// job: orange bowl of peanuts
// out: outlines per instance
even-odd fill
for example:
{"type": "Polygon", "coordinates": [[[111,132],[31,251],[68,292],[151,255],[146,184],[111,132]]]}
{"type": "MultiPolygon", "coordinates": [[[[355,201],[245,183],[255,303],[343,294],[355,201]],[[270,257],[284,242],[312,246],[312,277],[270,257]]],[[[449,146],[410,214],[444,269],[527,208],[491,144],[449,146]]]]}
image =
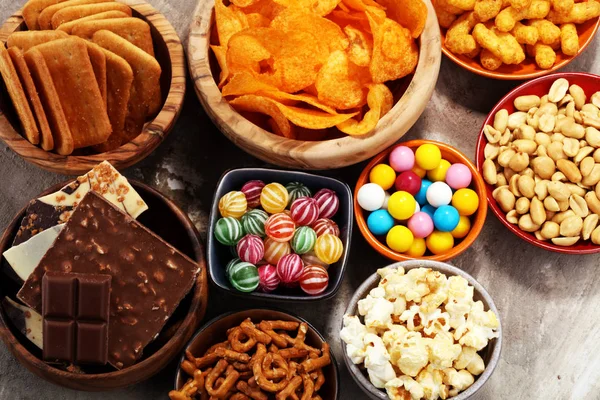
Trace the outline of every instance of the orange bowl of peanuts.
{"type": "Polygon", "coordinates": [[[600,2],[596,0],[575,1],[568,0],[433,0],[442,33],[442,52],[457,64],[470,71],[489,78],[503,80],[524,80],[542,76],[564,67],[584,51],[594,38],[600,23],[600,2]]]}
{"type": "Polygon", "coordinates": [[[338,398],[339,386],[339,373],[337,363],[322,335],[304,319],[281,311],[262,309],[254,309],[225,314],[210,321],[191,339],[180,362],[177,372],[174,390],[169,393],[170,400],[215,399],[226,398],[231,400],[270,399],[285,400],[289,399],[334,400],[338,398]]]}

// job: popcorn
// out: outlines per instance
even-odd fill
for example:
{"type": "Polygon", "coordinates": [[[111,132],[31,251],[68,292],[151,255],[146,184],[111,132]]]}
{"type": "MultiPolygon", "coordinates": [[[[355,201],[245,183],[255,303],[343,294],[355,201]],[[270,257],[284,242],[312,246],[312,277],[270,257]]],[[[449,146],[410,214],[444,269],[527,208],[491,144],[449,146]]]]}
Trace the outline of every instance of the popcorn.
{"type": "Polygon", "coordinates": [[[461,276],[446,277],[443,273],[425,268],[416,268],[405,273],[404,269],[384,268],[377,271],[382,278],[379,283],[366,297],[358,302],[358,312],[364,319],[364,326],[358,316],[344,316],[344,327],[339,335],[346,344],[346,352],[355,364],[363,363],[373,384],[380,389],[385,388],[388,397],[392,400],[435,400],[457,395],[472,385],[476,377],[486,369],[483,359],[477,352],[485,348],[490,340],[498,336],[499,320],[491,310],[485,311],[482,301],[474,301],[474,288],[461,276]]]}

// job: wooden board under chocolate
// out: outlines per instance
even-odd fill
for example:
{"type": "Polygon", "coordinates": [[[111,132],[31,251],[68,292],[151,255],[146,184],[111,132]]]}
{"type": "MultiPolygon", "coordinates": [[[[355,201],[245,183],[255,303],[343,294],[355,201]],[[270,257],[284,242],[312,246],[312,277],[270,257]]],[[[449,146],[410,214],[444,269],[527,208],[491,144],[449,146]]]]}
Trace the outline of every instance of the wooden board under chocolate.
{"type": "Polygon", "coordinates": [[[193,286],[200,268],[196,263],[94,192],[89,192],[79,204],[56,240],[18,294],[19,299],[35,310],[41,310],[41,280],[46,271],[111,274],[113,278],[110,312],[109,337],[109,363],[119,369],[132,365],[141,358],[143,350],[160,332],[181,301],[193,286]]]}

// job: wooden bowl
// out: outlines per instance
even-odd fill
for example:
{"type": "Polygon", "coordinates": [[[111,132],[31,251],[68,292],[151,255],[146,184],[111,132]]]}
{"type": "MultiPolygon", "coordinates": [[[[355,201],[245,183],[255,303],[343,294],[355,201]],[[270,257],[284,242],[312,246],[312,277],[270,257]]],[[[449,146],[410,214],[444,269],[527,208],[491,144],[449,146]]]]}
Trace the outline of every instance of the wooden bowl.
{"type": "MultiPolygon", "coordinates": [[[[500,359],[503,332],[499,313],[491,297],[484,287],[473,277],[460,269],[445,263],[427,260],[412,260],[389,265],[388,268],[403,268],[407,271],[416,268],[427,268],[441,272],[447,276],[460,276],[466,279],[471,286],[475,288],[473,297],[475,301],[482,301],[485,310],[492,310],[497,317],[500,324],[497,330],[499,337],[489,341],[488,345],[479,353],[485,364],[485,369],[483,373],[475,378],[474,384],[456,396],[447,398],[453,400],[468,400],[488,381],[495,369],[500,359]]],[[[375,400],[388,400],[387,394],[382,390],[375,387],[370,381],[364,368],[353,363],[346,353],[346,343],[341,340],[345,363],[352,377],[358,385],[369,398],[375,400]]],[[[380,279],[378,274],[374,273],[357,289],[348,305],[345,315],[358,315],[358,301],[366,297],[372,289],[378,286],[380,279]]]]}
{"type": "Polygon", "coordinates": [[[475,190],[480,200],[478,209],[474,215],[470,217],[471,221],[471,229],[465,238],[447,252],[442,254],[420,257],[420,259],[440,261],[446,261],[455,258],[471,246],[481,232],[486,218],[487,212],[486,204],[483,200],[486,196],[485,183],[481,175],[473,163],[463,154],[455,148],[443,143],[429,140],[414,140],[393,146],[374,157],[364,169],[358,179],[354,194],[354,212],[356,221],[363,236],[372,247],[382,255],[392,260],[400,261],[411,260],[415,258],[394,251],[381,241],[368,229],[366,212],[359,205],[357,199],[358,191],[364,184],[369,183],[369,173],[374,166],[387,161],[389,155],[397,146],[407,146],[414,151],[423,144],[431,143],[437,146],[441,149],[442,158],[447,160],[451,163],[463,163],[469,168],[473,177],[470,187],[475,190]]]}
{"type": "MultiPolygon", "coordinates": [[[[21,135],[21,125],[3,84],[0,90],[0,138],[14,151],[27,161],[37,165],[46,170],[66,175],[82,175],[101,162],[106,160],[119,170],[129,167],[142,160],[158,147],[171,130],[180,113],[185,95],[186,74],[182,44],[175,30],[165,17],[149,4],[141,0],[117,0],[130,6],[134,16],[143,19],[150,25],[154,46],[155,55],[162,68],[162,74],[160,80],[163,102],[161,110],[153,120],[147,121],[141,134],[131,141],[117,149],[107,152],[65,156],[46,151],[32,144],[21,135]]],[[[23,19],[21,9],[8,19],[0,29],[0,40],[3,47],[11,33],[27,29],[23,19]]]]}
{"type": "MultiPolygon", "coordinates": [[[[227,313],[215,318],[202,327],[187,345],[186,350],[190,352],[197,357],[204,354],[210,346],[223,341],[227,338],[226,331],[233,327],[238,326],[247,318],[251,318],[253,322],[257,323],[264,320],[274,320],[303,322],[307,323],[309,329],[306,338],[306,343],[319,349],[325,341],[323,335],[319,332],[307,321],[301,317],[290,313],[272,309],[254,309],[242,311],[227,313]]],[[[338,399],[340,386],[338,365],[334,357],[333,353],[331,353],[331,364],[323,369],[326,381],[319,393],[323,400],[334,400],[338,399]]],[[[181,370],[180,365],[185,359],[185,351],[180,360],[177,370],[175,381],[175,390],[179,390],[184,385],[188,378],[185,373],[181,370]]]]}
{"type": "Polygon", "coordinates": [[[557,51],[557,57],[555,65],[549,69],[542,69],[538,67],[533,58],[527,57],[523,63],[516,65],[508,65],[504,64],[494,72],[483,68],[479,61],[479,57],[472,59],[464,55],[454,55],[445,45],[445,37],[447,29],[441,27],[442,37],[442,50],[445,55],[458,65],[476,74],[486,77],[499,80],[527,80],[547,75],[567,65],[571,62],[585,50],[592,41],[597,31],[600,24],[600,18],[594,18],[576,26],[579,37],[580,50],[575,56],[566,56],[561,51],[557,51]]]}
{"type": "Polygon", "coordinates": [[[433,92],[438,76],[441,60],[441,48],[439,28],[433,7],[429,0],[425,0],[428,7],[428,16],[425,28],[419,41],[420,45],[419,61],[414,75],[398,82],[394,96],[398,101],[389,113],[382,118],[372,133],[358,137],[346,136],[334,139],[321,141],[308,141],[287,139],[267,131],[254,124],[235,111],[222,96],[214,77],[215,71],[210,68],[213,55],[209,53],[209,43],[214,23],[214,1],[202,1],[198,4],[191,27],[187,51],[190,71],[195,87],[196,92],[207,113],[215,124],[232,142],[245,151],[266,162],[284,167],[306,169],[329,169],[338,168],[354,164],[364,160],[383,150],[397,141],[412,127],[424,110],[433,92]]]}
{"type": "MultiPolygon", "coordinates": [[[[563,78],[567,79],[570,84],[576,84],[582,87],[589,99],[592,94],[600,90],[600,76],[584,73],[558,73],[533,80],[519,86],[507,94],[492,110],[484,122],[479,135],[476,150],[476,163],[478,170],[482,172],[482,167],[485,160],[484,151],[487,141],[482,129],[488,124],[493,124],[493,119],[496,112],[502,109],[508,110],[509,114],[515,111],[513,100],[522,95],[535,95],[542,96],[547,94],[552,84],[556,79],[563,78]]],[[[506,220],[506,214],[502,211],[492,195],[494,187],[484,182],[487,200],[491,210],[502,223],[513,233],[527,242],[543,249],[564,254],[591,254],[600,252],[600,246],[594,244],[590,241],[581,240],[574,245],[569,247],[555,245],[551,242],[542,241],[537,239],[534,234],[525,232],[506,220]]]]}
{"type": "MultiPolygon", "coordinates": [[[[42,352],[18,331],[14,327],[1,306],[0,309],[0,337],[17,360],[28,369],[40,377],[55,384],[72,389],[86,391],[105,391],[125,387],[148,379],[157,373],[179,354],[187,342],[198,328],[205,314],[207,304],[208,288],[204,250],[195,227],[186,214],[173,202],[152,188],[136,181],[129,181],[150,208],[139,217],[138,221],[197,262],[201,269],[196,284],[191,292],[181,303],[157,339],[144,349],[144,357],[137,364],[119,371],[107,366],[90,369],[94,373],[82,374],[69,372],[54,367],[42,361],[42,352]]],[[[11,268],[3,258],[0,270],[0,299],[9,296],[14,300],[21,285],[8,278],[6,272],[11,268]]],[[[11,246],[25,212],[25,207],[15,217],[7,228],[0,240],[0,255],[11,246]]],[[[45,191],[42,196],[56,191],[72,181],[68,181],[45,191]]]]}

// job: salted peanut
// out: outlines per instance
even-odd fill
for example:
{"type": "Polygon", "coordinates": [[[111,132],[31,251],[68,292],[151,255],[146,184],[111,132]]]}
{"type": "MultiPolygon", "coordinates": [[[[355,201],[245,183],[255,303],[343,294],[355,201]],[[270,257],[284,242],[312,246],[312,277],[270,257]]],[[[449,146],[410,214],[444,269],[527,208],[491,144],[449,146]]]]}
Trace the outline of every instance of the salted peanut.
{"type": "Polygon", "coordinates": [[[557,200],[550,196],[548,196],[543,200],[543,204],[546,210],[554,212],[558,212],[560,211],[560,207],[557,201],[557,200]]]}
{"type": "Polygon", "coordinates": [[[577,215],[571,210],[564,210],[566,211],[558,212],[552,217],[551,221],[556,223],[560,225],[565,219],[577,215]]]}
{"type": "Polygon", "coordinates": [[[555,133],[551,135],[551,138],[552,142],[558,142],[562,143],[564,141],[565,137],[563,134],[559,133],[555,133]]]}
{"type": "Polygon", "coordinates": [[[563,201],[568,201],[569,197],[571,194],[568,188],[564,183],[557,181],[552,181],[548,183],[548,191],[550,195],[558,202],[563,201]]]}
{"type": "Polygon", "coordinates": [[[591,96],[591,100],[592,104],[599,108],[600,108],[600,91],[597,92],[596,92],[591,96]]]}
{"type": "Polygon", "coordinates": [[[540,232],[542,236],[546,239],[550,239],[558,237],[560,233],[560,226],[557,222],[548,221],[544,223],[540,232]]]}
{"type": "Polygon", "coordinates": [[[545,103],[540,105],[540,106],[535,113],[535,115],[540,116],[547,114],[555,116],[558,115],[558,107],[555,103],[547,102],[545,103]]]}
{"type": "Polygon", "coordinates": [[[595,166],[595,162],[593,158],[588,156],[581,161],[579,165],[580,171],[582,176],[585,177],[589,175],[592,171],[594,166],[595,166]]]}
{"type": "Polygon", "coordinates": [[[517,174],[517,172],[516,172],[509,167],[507,166],[508,167],[504,167],[503,171],[502,171],[507,181],[510,181],[513,175],[517,174]]]}
{"type": "Polygon", "coordinates": [[[573,117],[576,123],[581,124],[583,123],[583,119],[581,115],[580,111],[576,110],[573,115],[573,117]]]}
{"type": "Polygon", "coordinates": [[[566,138],[563,142],[563,151],[567,157],[574,157],[578,154],[580,147],[580,145],[579,140],[572,138],[566,138]]]}
{"type": "MultiPolygon", "coordinates": [[[[543,204],[540,200],[535,197],[533,197],[529,203],[529,210],[531,217],[532,221],[537,225],[541,225],[545,222],[547,217],[546,215],[546,211],[543,204]]],[[[521,199],[516,202],[518,203],[521,199]]]]}
{"type": "Polygon", "coordinates": [[[504,133],[503,133],[499,142],[500,145],[502,146],[506,146],[513,138],[513,136],[510,130],[510,129],[507,128],[504,133]]]}
{"type": "MultiPolygon", "coordinates": [[[[553,82],[549,91],[548,96],[549,101],[554,102],[552,103],[557,103],[563,99],[569,89],[569,82],[563,78],[559,78],[553,82]]],[[[534,21],[538,24],[541,23],[538,21],[534,21]]]]}
{"type": "Polygon", "coordinates": [[[585,137],[585,127],[576,122],[567,121],[567,122],[561,125],[561,132],[564,136],[573,138],[577,139],[581,139],[585,137]]]}
{"type": "Polygon", "coordinates": [[[540,43],[536,43],[535,45],[531,46],[531,56],[535,58],[537,65],[542,69],[549,69],[553,67],[556,61],[557,56],[555,51],[551,46],[540,43]]]}
{"type": "Polygon", "coordinates": [[[541,232],[542,231],[538,230],[534,232],[534,236],[535,236],[537,240],[543,241],[546,240],[541,234],[541,232]]]}
{"type": "Polygon", "coordinates": [[[547,114],[545,114],[540,117],[539,124],[539,130],[545,133],[548,133],[553,132],[557,120],[555,116],[547,114]]]}
{"type": "Polygon", "coordinates": [[[530,155],[534,154],[537,148],[537,144],[534,140],[530,139],[518,139],[512,142],[513,147],[517,152],[521,152],[526,153],[530,155]]]}
{"type": "Polygon", "coordinates": [[[497,185],[502,186],[507,185],[508,183],[506,178],[504,174],[502,173],[497,173],[496,177],[497,181],[497,185]]]}
{"type": "Polygon", "coordinates": [[[593,244],[600,245],[600,226],[598,227],[597,227],[593,230],[591,235],[590,238],[593,244]]]}
{"type": "Polygon", "coordinates": [[[590,187],[595,185],[599,183],[600,181],[600,164],[596,164],[593,168],[589,175],[583,178],[581,182],[584,185],[590,187]]]}
{"type": "Polygon", "coordinates": [[[599,220],[599,216],[596,214],[591,214],[586,217],[585,218],[583,222],[582,233],[582,237],[585,241],[586,240],[590,239],[591,236],[593,231],[595,230],[598,225],[599,220]]]}
{"type": "Polygon", "coordinates": [[[535,174],[533,170],[529,167],[528,167],[520,173],[521,176],[525,176],[530,177],[530,178],[535,180],[535,174]]]}
{"type": "Polygon", "coordinates": [[[575,104],[574,99],[567,104],[565,112],[565,116],[572,118],[573,118],[575,110],[575,104]]]}
{"type": "Polygon", "coordinates": [[[581,163],[581,161],[589,156],[594,152],[594,148],[590,146],[588,146],[586,141],[580,141],[579,143],[581,148],[580,149],[577,154],[574,158],[573,160],[576,164],[581,163]]]}
{"type": "Polygon", "coordinates": [[[484,130],[484,134],[488,142],[488,143],[495,144],[499,142],[502,136],[502,132],[497,130],[493,127],[490,125],[485,125],[484,130]]]}
{"type": "Polygon", "coordinates": [[[557,104],[558,107],[562,107],[566,106],[569,102],[573,101],[573,97],[569,94],[566,94],[557,104]]]}
{"type": "Polygon", "coordinates": [[[587,100],[585,93],[581,87],[577,85],[574,84],[569,87],[569,94],[573,97],[575,104],[575,106],[577,110],[581,110],[584,106],[586,103],[586,98],[587,100]]]}
{"type": "Polygon", "coordinates": [[[477,44],[474,38],[470,34],[471,31],[478,22],[473,12],[469,12],[462,15],[451,25],[446,34],[445,45],[453,54],[467,54],[472,52],[477,48],[477,44]]]}
{"type": "Polygon", "coordinates": [[[594,161],[598,163],[600,163],[600,149],[596,149],[593,154],[594,161]]]}
{"type": "Polygon", "coordinates": [[[583,218],[587,217],[589,213],[589,208],[584,198],[577,194],[572,194],[569,200],[570,207],[573,212],[580,217],[583,218]]]}
{"type": "Polygon", "coordinates": [[[591,191],[585,195],[585,199],[590,211],[596,214],[600,214],[600,200],[596,194],[595,192],[591,191]]]}
{"type": "Polygon", "coordinates": [[[514,155],[511,158],[508,165],[509,168],[516,172],[520,172],[527,168],[529,165],[529,155],[523,152],[519,152],[514,155]]]}
{"type": "Polygon", "coordinates": [[[570,117],[565,114],[564,118],[558,118],[555,125],[554,132],[557,133],[561,133],[563,128],[565,125],[575,123],[574,118],[570,117]]]}
{"type": "Polygon", "coordinates": [[[537,157],[532,160],[532,166],[534,171],[540,178],[545,179],[550,179],[555,172],[556,168],[555,163],[551,157],[545,156],[540,156],[542,157],[537,157]]]}
{"type": "Polygon", "coordinates": [[[560,159],[566,159],[567,157],[564,152],[563,149],[563,144],[560,142],[552,142],[547,148],[547,150],[548,156],[556,162],[560,159]]]}
{"type": "Polygon", "coordinates": [[[600,184],[596,184],[598,185],[595,185],[595,187],[594,191],[597,197],[600,198],[600,184]]]}
{"type": "Polygon", "coordinates": [[[577,237],[559,237],[551,239],[551,240],[555,245],[568,247],[573,245],[579,241],[580,237],[576,236],[577,237]]]}
{"type": "Polygon", "coordinates": [[[497,177],[496,168],[494,162],[490,159],[486,159],[483,164],[483,175],[484,179],[488,184],[493,185],[497,184],[497,177]]]}
{"type": "Polygon", "coordinates": [[[519,220],[519,215],[518,215],[516,210],[511,210],[506,214],[506,218],[508,222],[512,224],[517,225],[519,220]]]}
{"type": "Polygon", "coordinates": [[[570,205],[568,200],[560,200],[562,201],[557,201],[559,206],[559,210],[562,212],[566,211],[570,209],[570,205]]]}
{"type": "Polygon", "coordinates": [[[538,42],[539,38],[539,33],[537,28],[530,26],[525,25],[520,22],[516,22],[515,26],[511,32],[512,34],[520,44],[534,45],[538,42]]]}
{"type": "Polygon", "coordinates": [[[540,103],[540,97],[536,95],[526,95],[517,97],[514,101],[514,105],[517,110],[526,112],[535,107],[539,107],[540,103]]]}
{"type": "Polygon", "coordinates": [[[593,115],[596,115],[599,111],[600,113],[600,109],[592,103],[587,103],[582,106],[580,111],[589,113],[593,115]]]}
{"type": "Polygon", "coordinates": [[[566,182],[567,180],[566,176],[562,173],[562,172],[558,171],[554,173],[551,178],[551,181],[555,181],[566,182]]]}
{"type": "Polygon", "coordinates": [[[536,150],[536,155],[540,157],[547,156],[547,149],[545,145],[539,145],[537,151],[536,150]]]}
{"type": "Polygon", "coordinates": [[[488,142],[484,148],[484,155],[485,159],[489,159],[492,160],[496,159],[499,153],[499,146],[494,144],[489,143],[488,142]]]}
{"type": "Polygon", "coordinates": [[[536,182],[534,190],[536,196],[538,200],[543,201],[548,195],[548,190],[547,185],[548,181],[546,180],[541,180],[538,182],[536,182]]]}
{"type": "Polygon", "coordinates": [[[564,219],[560,224],[560,235],[566,237],[573,237],[580,236],[581,232],[583,228],[583,220],[579,215],[575,215],[564,219]]]}
{"type": "Polygon", "coordinates": [[[504,64],[520,64],[525,58],[525,54],[521,46],[513,36],[509,34],[502,34],[502,32],[495,32],[489,29],[484,24],[480,23],[474,27],[472,35],[476,42],[482,47],[489,50],[492,54],[500,59],[504,64]]]}
{"type": "Polygon", "coordinates": [[[522,215],[519,219],[518,225],[521,230],[532,233],[540,229],[540,225],[534,223],[532,219],[530,214],[524,214],[526,215],[522,215]]]}
{"type": "Polygon", "coordinates": [[[500,206],[501,209],[506,213],[507,213],[515,208],[516,199],[514,195],[510,190],[504,188],[499,191],[496,195],[495,199],[500,206]]]}
{"type": "Polygon", "coordinates": [[[527,116],[526,112],[518,111],[513,113],[508,116],[508,127],[511,131],[516,129],[520,126],[527,123],[527,116]]]}
{"type": "Polygon", "coordinates": [[[578,184],[569,183],[565,183],[565,184],[569,190],[572,195],[577,195],[582,197],[586,194],[588,190],[582,187],[578,186],[578,184]]]}
{"type": "Polygon", "coordinates": [[[515,138],[518,139],[535,140],[536,132],[536,130],[530,126],[526,124],[522,124],[516,128],[513,133],[515,138]]]}
{"type": "Polygon", "coordinates": [[[553,10],[548,13],[548,19],[555,24],[562,24],[569,23],[580,24],[590,19],[600,16],[600,4],[596,1],[588,1],[574,4],[568,13],[563,13],[553,10]]]}
{"type": "Polygon", "coordinates": [[[533,198],[535,195],[535,187],[536,185],[534,180],[532,177],[524,175],[520,175],[517,182],[519,192],[525,197],[529,199],[533,198]]]}
{"type": "MultiPolygon", "coordinates": [[[[530,200],[524,197],[521,197],[516,200],[515,207],[516,212],[521,215],[526,214],[529,212],[530,206],[530,200]]],[[[544,213],[544,219],[545,217],[545,211],[544,213]]]]}
{"type": "Polygon", "coordinates": [[[502,109],[495,114],[494,119],[493,125],[494,129],[499,130],[497,131],[504,132],[508,127],[508,121],[509,115],[507,110],[506,109],[502,109]]]}
{"type": "Polygon", "coordinates": [[[501,149],[499,154],[498,157],[498,164],[503,167],[508,167],[510,161],[512,157],[516,154],[515,150],[508,148],[504,150],[501,149]]]}
{"type": "Polygon", "coordinates": [[[522,196],[518,188],[518,180],[520,176],[520,175],[517,174],[512,177],[511,178],[509,182],[509,190],[514,194],[516,198],[518,198],[522,196]]]}
{"type": "Polygon", "coordinates": [[[552,142],[550,137],[548,134],[541,132],[537,132],[535,135],[534,139],[537,144],[541,146],[547,146],[552,142]]]}
{"type": "Polygon", "coordinates": [[[597,129],[600,129],[600,117],[598,117],[598,113],[593,113],[581,111],[581,114],[583,119],[583,123],[586,125],[593,127],[597,129]]]}
{"type": "Polygon", "coordinates": [[[532,19],[545,18],[548,14],[550,10],[550,3],[545,0],[533,0],[529,6],[521,8],[508,7],[499,12],[495,20],[495,27],[502,32],[510,32],[518,21],[532,19]]]}
{"type": "Polygon", "coordinates": [[[538,108],[536,107],[531,109],[530,109],[527,114],[526,123],[531,127],[536,130],[538,129],[539,121],[539,117],[540,116],[536,115],[538,108]]]}

